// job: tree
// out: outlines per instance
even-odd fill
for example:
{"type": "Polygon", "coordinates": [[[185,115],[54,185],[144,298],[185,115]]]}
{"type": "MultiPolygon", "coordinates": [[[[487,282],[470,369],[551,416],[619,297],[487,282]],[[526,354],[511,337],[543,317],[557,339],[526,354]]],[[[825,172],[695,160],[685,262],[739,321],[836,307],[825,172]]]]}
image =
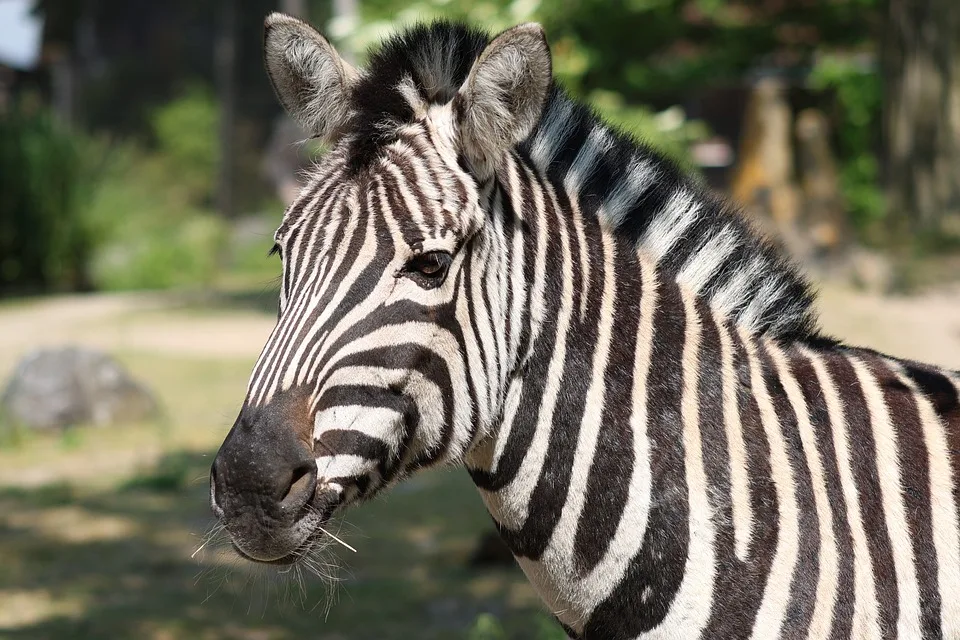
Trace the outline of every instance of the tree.
{"type": "Polygon", "coordinates": [[[947,220],[960,220],[960,3],[955,0],[889,0],[886,35],[883,49],[886,85],[884,111],[886,178],[891,212],[913,230],[935,233],[943,230],[947,220]]]}

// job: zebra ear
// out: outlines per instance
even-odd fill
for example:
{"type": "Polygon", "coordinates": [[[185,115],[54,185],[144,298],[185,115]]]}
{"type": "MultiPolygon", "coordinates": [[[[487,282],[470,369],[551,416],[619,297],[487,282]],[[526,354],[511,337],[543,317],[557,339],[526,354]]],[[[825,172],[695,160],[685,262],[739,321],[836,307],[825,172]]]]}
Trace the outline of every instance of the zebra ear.
{"type": "Polygon", "coordinates": [[[458,121],[463,152],[476,172],[490,174],[499,155],[528,137],[540,119],[552,79],[552,65],[550,52],[543,29],[539,24],[527,23],[512,28],[498,35],[478,57],[458,95],[458,121]]]}
{"type": "Polygon", "coordinates": [[[265,19],[264,56],[266,69],[278,99],[289,114],[312,135],[327,140],[335,137],[349,119],[349,89],[358,73],[342,59],[330,43],[312,27],[297,19],[281,13],[273,13],[265,19]]]}

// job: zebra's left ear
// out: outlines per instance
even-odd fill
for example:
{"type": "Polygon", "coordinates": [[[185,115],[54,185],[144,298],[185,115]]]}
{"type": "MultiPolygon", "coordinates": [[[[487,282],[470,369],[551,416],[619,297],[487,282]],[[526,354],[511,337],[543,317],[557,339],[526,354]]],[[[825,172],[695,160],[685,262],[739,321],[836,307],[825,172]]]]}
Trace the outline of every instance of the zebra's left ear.
{"type": "Polygon", "coordinates": [[[529,135],[540,119],[552,79],[552,65],[550,52],[542,27],[535,23],[527,23],[512,28],[498,35],[484,50],[474,64],[456,99],[456,107],[462,150],[474,170],[483,177],[489,176],[498,157],[529,135]]]}

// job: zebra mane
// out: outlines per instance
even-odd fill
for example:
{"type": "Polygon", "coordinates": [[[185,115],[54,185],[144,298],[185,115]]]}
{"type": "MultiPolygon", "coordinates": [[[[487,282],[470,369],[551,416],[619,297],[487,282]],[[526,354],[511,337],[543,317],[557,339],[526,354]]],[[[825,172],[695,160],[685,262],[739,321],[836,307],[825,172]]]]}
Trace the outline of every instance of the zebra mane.
{"type": "MultiPolygon", "coordinates": [[[[659,273],[673,276],[680,284],[690,287],[719,314],[756,333],[785,338],[815,339],[818,335],[812,291],[794,263],[760,233],[732,205],[711,194],[663,156],[602,121],[591,109],[569,97],[554,83],[539,123],[517,152],[571,194],[576,193],[583,215],[595,215],[657,265],[659,273]]],[[[452,100],[490,38],[488,34],[458,23],[442,21],[413,27],[387,40],[372,54],[363,74],[352,90],[349,160],[352,167],[365,166],[395,135],[400,125],[413,121],[416,114],[398,86],[409,76],[427,104],[443,104],[452,100]]]]}

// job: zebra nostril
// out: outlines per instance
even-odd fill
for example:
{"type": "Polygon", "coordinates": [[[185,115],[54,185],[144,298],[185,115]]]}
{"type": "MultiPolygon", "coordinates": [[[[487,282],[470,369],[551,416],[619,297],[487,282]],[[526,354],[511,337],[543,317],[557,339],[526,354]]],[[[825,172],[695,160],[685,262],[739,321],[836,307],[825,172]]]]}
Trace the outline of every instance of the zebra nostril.
{"type": "Polygon", "coordinates": [[[290,485],[286,493],[280,502],[280,508],[288,514],[298,514],[311,499],[316,489],[317,469],[315,460],[311,460],[297,467],[293,472],[290,485]]]}
{"type": "Polygon", "coordinates": [[[209,484],[210,502],[210,506],[215,516],[219,518],[223,516],[223,511],[217,500],[217,477],[216,462],[211,467],[209,484]]]}

